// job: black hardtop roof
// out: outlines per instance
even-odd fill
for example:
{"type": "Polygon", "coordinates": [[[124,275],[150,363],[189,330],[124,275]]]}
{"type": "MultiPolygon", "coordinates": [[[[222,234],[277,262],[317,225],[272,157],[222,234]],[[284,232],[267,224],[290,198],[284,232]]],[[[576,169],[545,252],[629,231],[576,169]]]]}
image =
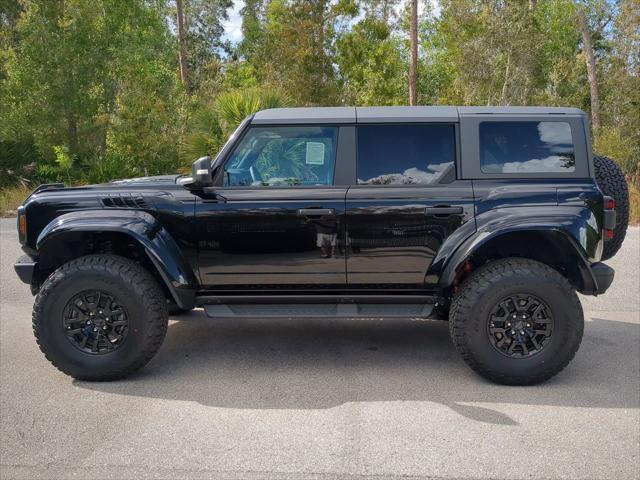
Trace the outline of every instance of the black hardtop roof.
{"type": "Polygon", "coordinates": [[[257,112],[252,119],[251,124],[301,124],[324,123],[344,124],[355,123],[419,122],[457,122],[461,116],[474,115],[513,115],[517,116],[536,115],[586,115],[583,111],[577,108],[563,107],[498,106],[492,107],[470,106],[466,107],[444,106],[383,106],[379,107],[309,107],[268,109],[257,112]]]}

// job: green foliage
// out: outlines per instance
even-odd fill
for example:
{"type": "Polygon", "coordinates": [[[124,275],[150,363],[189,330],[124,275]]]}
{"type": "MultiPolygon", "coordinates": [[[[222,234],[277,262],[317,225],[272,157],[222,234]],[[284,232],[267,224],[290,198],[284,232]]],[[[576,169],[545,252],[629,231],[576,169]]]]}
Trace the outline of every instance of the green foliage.
{"type": "Polygon", "coordinates": [[[215,108],[219,118],[220,125],[224,133],[228,134],[235,130],[244,118],[262,109],[277,108],[285,106],[289,103],[286,98],[278,92],[272,91],[246,90],[248,91],[234,91],[223,94],[218,99],[215,108]]]}
{"type": "Polygon", "coordinates": [[[635,178],[637,184],[640,179],[640,163],[638,160],[640,157],[639,146],[635,137],[625,135],[620,127],[610,126],[600,128],[594,137],[594,152],[599,155],[606,156],[616,160],[627,174],[635,178]]]}
{"type": "MultiPolygon", "coordinates": [[[[292,105],[406,105],[408,92],[409,26],[406,0],[246,0],[241,11],[243,40],[234,46],[222,34],[232,0],[184,0],[187,31],[187,50],[192,89],[187,93],[179,80],[174,0],[0,0],[0,186],[48,181],[101,182],[117,177],[173,172],[187,169],[193,159],[206,154],[214,155],[243,118],[260,109],[292,105]]],[[[435,16],[429,1],[423,0],[419,21],[418,104],[536,104],[576,106],[589,111],[590,94],[581,35],[576,22],[577,8],[585,8],[595,51],[600,99],[601,128],[594,135],[594,150],[617,159],[630,176],[639,178],[640,144],[640,0],[538,0],[532,9],[528,1],[482,0],[439,0],[440,14],[435,16]]],[[[285,153],[295,170],[296,148],[285,153]]]]}
{"type": "Polygon", "coordinates": [[[205,155],[214,155],[223,144],[228,136],[237,128],[244,118],[260,110],[286,106],[289,102],[284,95],[276,91],[262,91],[254,89],[231,91],[220,95],[216,101],[212,104],[207,103],[197,104],[193,107],[194,112],[188,122],[188,131],[184,136],[180,146],[180,158],[184,166],[189,166],[195,159],[205,155]]]}
{"type": "Polygon", "coordinates": [[[223,135],[216,111],[207,105],[198,108],[192,115],[189,121],[188,131],[181,141],[180,148],[180,160],[185,169],[197,158],[207,155],[213,155],[221,146],[223,135]]]}
{"type": "Polygon", "coordinates": [[[82,166],[83,178],[90,183],[103,183],[115,179],[123,179],[132,177],[138,173],[132,169],[130,164],[125,157],[112,153],[108,153],[103,155],[97,155],[89,158],[84,161],[82,166]]]}
{"type": "Polygon", "coordinates": [[[67,147],[58,145],[53,147],[55,157],[55,161],[59,168],[64,171],[69,171],[73,166],[74,160],[74,156],[70,155],[67,147]]]}
{"type": "Polygon", "coordinates": [[[277,86],[287,93],[295,105],[326,105],[335,103],[337,97],[336,78],[329,52],[334,38],[334,25],[336,17],[330,0],[271,0],[265,8],[261,27],[252,29],[253,44],[243,43],[243,49],[251,54],[246,60],[254,67],[259,84],[263,86],[277,86]]]}
{"type": "Polygon", "coordinates": [[[16,184],[28,184],[28,179],[32,176],[37,164],[42,160],[38,151],[34,144],[32,139],[0,141],[0,187],[16,184]]]}
{"type": "Polygon", "coordinates": [[[383,21],[372,17],[366,17],[339,37],[336,43],[336,62],[339,67],[341,85],[346,103],[358,105],[395,105],[404,103],[406,97],[405,66],[401,54],[401,42],[399,38],[392,37],[389,26],[383,21]]]}
{"type": "MultiPolygon", "coordinates": [[[[191,84],[197,89],[207,82],[211,72],[219,61],[221,51],[228,51],[232,48],[228,42],[223,41],[222,36],[224,30],[223,21],[228,19],[227,10],[233,6],[233,0],[186,0],[185,5],[185,14],[187,18],[187,43],[189,47],[189,54],[188,58],[191,75],[191,84]]],[[[172,14],[169,18],[175,18],[172,14]]]]}

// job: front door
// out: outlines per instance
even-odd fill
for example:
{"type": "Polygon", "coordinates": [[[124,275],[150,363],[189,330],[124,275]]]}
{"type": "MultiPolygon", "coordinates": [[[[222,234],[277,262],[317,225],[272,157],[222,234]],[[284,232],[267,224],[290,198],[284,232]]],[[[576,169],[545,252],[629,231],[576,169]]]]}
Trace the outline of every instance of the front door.
{"type": "Polygon", "coordinates": [[[198,201],[196,208],[201,283],[209,290],[247,290],[276,291],[281,288],[303,290],[310,288],[343,289],[346,285],[344,246],[345,197],[348,186],[333,186],[337,154],[339,126],[251,126],[224,164],[221,186],[213,188],[198,201]]]}
{"type": "Polygon", "coordinates": [[[348,259],[347,264],[347,281],[349,288],[382,289],[394,288],[425,289],[425,276],[436,254],[448,236],[466,222],[473,219],[473,189],[470,181],[456,180],[455,124],[429,124],[377,125],[359,125],[357,135],[357,184],[349,189],[346,202],[348,259]]]}

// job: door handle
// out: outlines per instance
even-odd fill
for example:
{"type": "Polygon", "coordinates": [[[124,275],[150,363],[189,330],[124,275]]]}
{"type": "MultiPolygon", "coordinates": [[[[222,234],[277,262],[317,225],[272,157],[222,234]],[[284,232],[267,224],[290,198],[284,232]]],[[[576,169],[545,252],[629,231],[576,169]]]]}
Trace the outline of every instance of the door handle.
{"type": "Polygon", "coordinates": [[[335,216],[335,209],[331,208],[307,208],[305,209],[301,209],[297,210],[297,215],[305,217],[312,216],[335,216]]]}
{"type": "Polygon", "coordinates": [[[463,214],[463,207],[459,206],[437,206],[433,207],[425,207],[425,215],[447,216],[452,215],[459,215],[463,214]]]}

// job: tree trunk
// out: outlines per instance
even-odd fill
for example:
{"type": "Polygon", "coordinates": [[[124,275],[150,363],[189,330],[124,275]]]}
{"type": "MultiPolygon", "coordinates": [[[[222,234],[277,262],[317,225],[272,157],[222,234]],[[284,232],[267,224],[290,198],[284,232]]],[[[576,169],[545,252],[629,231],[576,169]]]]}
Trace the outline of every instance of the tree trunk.
{"type": "Polygon", "coordinates": [[[599,101],[595,58],[591,38],[591,34],[588,26],[584,9],[578,9],[578,22],[582,35],[587,67],[588,79],[590,86],[591,111],[592,127],[594,131],[598,130],[600,126],[599,105],[599,101]]]}
{"type": "Polygon", "coordinates": [[[188,66],[186,36],[184,16],[183,0],[176,0],[177,24],[177,31],[179,50],[179,60],[181,81],[187,93],[191,93],[190,87],[188,66]]]}
{"type": "Polygon", "coordinates": [[[536,8],[537,4],[537,0],[529,0],[529,9],[533,11],[536,8]]]}
{"type": "Polygon", "coordinates": [[[507,61],[505,69],[504,80],[501,92],[501,97],[500,101],[501,105],[509,104],[506,100],[507,96],[510,70],[511,52],[509,52],[507,57],[507,61]]]}
{"type": "Polygon", "coordinates": [[[417,62],[418,50],[417,27],[418,7],[417,0],[411,0],[410,36],[410,43],[411,55],[409,77],[409,103],[412,107],[417,104],[417,62]]]}

